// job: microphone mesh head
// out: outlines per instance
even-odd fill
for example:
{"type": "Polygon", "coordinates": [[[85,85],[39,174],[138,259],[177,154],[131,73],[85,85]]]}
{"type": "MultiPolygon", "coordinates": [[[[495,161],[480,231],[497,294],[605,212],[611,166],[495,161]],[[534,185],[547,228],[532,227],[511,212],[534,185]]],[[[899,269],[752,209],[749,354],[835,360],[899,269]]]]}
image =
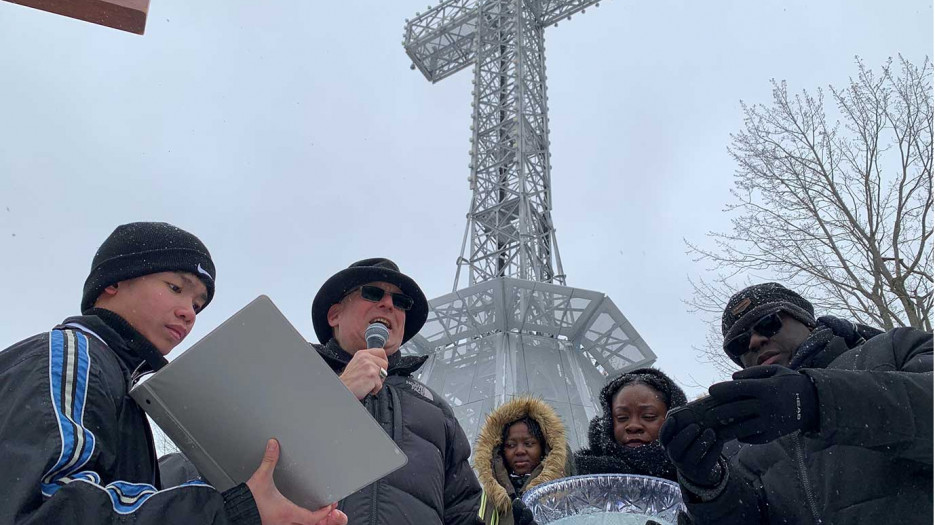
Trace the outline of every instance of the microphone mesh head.
{"type": "Polygon", "coordinates": [[[389,329],[383,324],[375,321],[368,326],[365,332],[365,338],[369,348],[383,348],[389,336],[389,329]]]}

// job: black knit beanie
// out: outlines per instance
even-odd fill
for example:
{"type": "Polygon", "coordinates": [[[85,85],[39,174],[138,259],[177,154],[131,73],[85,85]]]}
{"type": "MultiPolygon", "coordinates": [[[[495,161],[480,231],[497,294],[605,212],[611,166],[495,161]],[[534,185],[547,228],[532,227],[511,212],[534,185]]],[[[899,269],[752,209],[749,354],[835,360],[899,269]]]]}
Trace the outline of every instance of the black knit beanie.
{"type": "Polygon", "coordinates": [[[191,273],[199,278],[207,288],[207,299],[202,308],[212,300],[214,294],[216,271],[208,249],[197,237],[175,226],[161,222],[136,222],[118,226],[99,248],[93,259],[90,273],[85,283],[81,304],[82,313],[89,311],[105,288],[118,282],[150,274],[169,271],[179,271],[191,273]]]}
{"type": "MultiPolygon", "coordinates": [[[[771,282],[751,286],[744,289],[732,296],[726,306],[722,316],[722,333],[725,343],[747,330],[759,319],[772,313],[785,312],[810,328],[815,327],[814,309],[811,303],[795,292],[777,283],[771,282]]],[[[732,359],[740,365],[739,359],[732,359]]]]}

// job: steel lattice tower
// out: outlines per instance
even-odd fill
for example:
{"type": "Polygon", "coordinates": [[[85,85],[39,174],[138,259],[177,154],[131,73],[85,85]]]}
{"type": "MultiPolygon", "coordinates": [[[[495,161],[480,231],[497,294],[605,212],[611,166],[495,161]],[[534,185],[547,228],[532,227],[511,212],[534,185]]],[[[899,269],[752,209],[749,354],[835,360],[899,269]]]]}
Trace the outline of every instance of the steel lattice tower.
{"type": "Polygon", "coordinates": [[[566,287],[552,221],[544,28],[599,2],[592,0],[448,0],[407,22],[403,44],[414,65],[433,83],[474,64],[470,169],[471,205],[452,293],[432,300],[429,319],[421,332],[402,351],[431,355],[419,378],[448,399],[472,443],[485,414],[514,395],[530,393],[544,398],[557,409],[569,428],[570,445],[575,448],[586,443],[588,421],[600,410],[597,394],[609,375],[653,363],[655,355],[611,300],[601,293],[566,287]],[[468,287],[458,290],[462,268],[467,267],[468,287]]]}

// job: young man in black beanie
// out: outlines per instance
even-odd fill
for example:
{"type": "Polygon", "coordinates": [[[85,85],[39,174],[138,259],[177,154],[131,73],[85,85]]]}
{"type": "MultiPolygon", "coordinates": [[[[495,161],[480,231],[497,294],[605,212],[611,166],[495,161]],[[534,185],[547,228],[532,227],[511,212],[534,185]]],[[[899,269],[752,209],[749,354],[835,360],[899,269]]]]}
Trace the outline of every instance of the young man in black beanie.
{"type": "Polygon", "coordinates": [[[127,395],[132,375],[149,370],[157,370],[167,363],[165,356],[189,334],[197,314],[212,300],[215,288],[215,267],[206,246],[195,236],[170,224],[141,222],[118,226],[96,252],[81,301],[82,316],[68,318],[49,332],[31,337],[0,353],[0,523],[193,523],[232,524],[273,523],[344,524],[347,518],[331,506],[312,512],[293,505],[277,491],[271,477],[278,457],[278,444],[271,439],[260,467],[249,481],[222,493],[197,480],[168,489],[161,486],[152,434],[143,410],[127,395]]]}
{"type": "Polygon", "coordinates": [[[933,345],[932,334],[911,328],[897,328],[886,333],[830,316],[815,318],[813,306],[805,298],[775,282],[748,287],[731,297],[721,318],[725,353],[745,370],[733,374],[733,380],[710,386],[706,412],[695,418],[683,412],[667,419],[659,435],[678,471],[686,505],[696,524],[825,523],[871,524],[888,523],[931,523],[933,508],[933,345]],[[745,444],[729,461],[720,454],[725,441],[735,439],[745,444]]]}

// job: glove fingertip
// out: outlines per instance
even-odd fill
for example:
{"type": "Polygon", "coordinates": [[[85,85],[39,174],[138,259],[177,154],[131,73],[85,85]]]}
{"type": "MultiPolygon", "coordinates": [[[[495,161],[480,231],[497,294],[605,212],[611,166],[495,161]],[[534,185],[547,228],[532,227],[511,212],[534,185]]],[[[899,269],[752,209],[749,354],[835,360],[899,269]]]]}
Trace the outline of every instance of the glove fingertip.
{"type": "Polygon", "coordinates": [[[729,391],[733,389],[736,383],[733,381],[729,381],[725,382],[722,382],[711,385],[708,389],[709,396],[717,400],[719,400],[725,396],[729,391]]]}
{"type": "Polygon", "coordinates": [[[751,378],[720,383],[713,385],[709,388],[709,393],[711,398],[720,403],[724,403],[745,397],[754,397],[759,391],[759,384],[751,378]]]}
{"type": "Polygon", "coordinates": [[[756,365],[734,373],[731,378],[735,380],[754,379],[760,379],[770,377],[777,374],[783,368],[779,365],[772,364],[770,365],[756,365]]]}

